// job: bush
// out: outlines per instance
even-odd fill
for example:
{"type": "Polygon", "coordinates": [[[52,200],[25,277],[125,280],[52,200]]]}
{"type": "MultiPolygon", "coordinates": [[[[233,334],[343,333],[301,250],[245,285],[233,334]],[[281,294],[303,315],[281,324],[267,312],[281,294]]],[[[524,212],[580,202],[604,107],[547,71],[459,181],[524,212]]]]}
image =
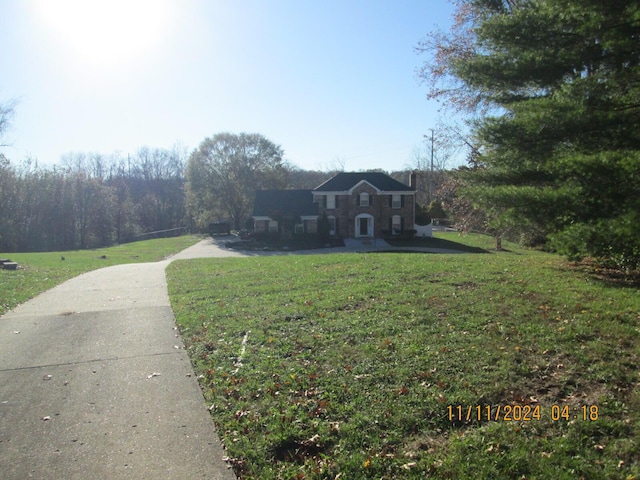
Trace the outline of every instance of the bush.
{"type": "Polygon", "coordinates": [[[587,257],[593,257],[600,263],[607,266],[628,270],[638,269],[640,265],[640,226],[637,219],[629,218],[636,215],[603,220],[590,224],[576,224],[569,227],[556,234],[550,235],[550,246],[571,261],[579,261],[587,257]]]}

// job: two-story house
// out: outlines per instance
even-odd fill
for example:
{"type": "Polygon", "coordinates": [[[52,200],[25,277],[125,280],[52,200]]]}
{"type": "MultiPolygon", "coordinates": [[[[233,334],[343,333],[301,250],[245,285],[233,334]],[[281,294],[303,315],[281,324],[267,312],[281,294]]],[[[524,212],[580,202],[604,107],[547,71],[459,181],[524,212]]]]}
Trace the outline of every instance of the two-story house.
{"type": "Polygon", "coordinates": [[[318,220],[326,215],[330,226],[330,235],[345,238],[379,238],[400,233],[414,228],[415,218],[415,176],[411,174],[410,185],[406,185],[381,172],[351,172],[338,174],[312,190],[306,191],[297,190],[267,191],[257,192],[253,215],[255,232],[282,232],[284,219],[290,219],[286,228],[293,233],[316,233],[318,229],[318,220]]]}
{"type": "Polygon", "coordinates": [[[402,183],[383,173],[377,172],[358,172],[354,173],[339,173],[313,190],[312,195],[319,208],[319,215],[326,215],[329,220],[332,234],[348,238],[369,237],[378,238],[414,228],[415,210],[415,188],[402,183]]]}

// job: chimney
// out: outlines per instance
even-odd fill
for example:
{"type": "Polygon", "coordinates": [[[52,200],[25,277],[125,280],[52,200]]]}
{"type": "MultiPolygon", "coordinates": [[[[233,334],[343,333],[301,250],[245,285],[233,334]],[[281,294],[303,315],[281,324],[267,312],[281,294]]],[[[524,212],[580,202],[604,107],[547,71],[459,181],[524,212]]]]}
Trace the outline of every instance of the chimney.
{"type": "Polygon", "coordinates": [[[417,173],[414,171],[413,170],[410,174],[409,179],[409,186],[415,190],[417,186],[417,173]]]}

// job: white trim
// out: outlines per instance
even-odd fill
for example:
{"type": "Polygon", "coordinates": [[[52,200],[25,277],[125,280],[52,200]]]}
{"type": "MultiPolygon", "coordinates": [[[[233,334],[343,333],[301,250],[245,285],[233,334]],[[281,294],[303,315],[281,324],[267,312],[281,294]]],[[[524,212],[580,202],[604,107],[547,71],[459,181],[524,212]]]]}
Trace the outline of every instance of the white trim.
{"type": "Polygon", "coordinates": [[[363,184],[366,184],[373,188],[378,194],[382,191],[373,185],[369,182],[363,179],[364,180],[361,180],[350,189],[346,191],[350,194],[352,194],[354,190],[363,184]]]}
{"type": "Polygon", "coordinates": [[[268,216],[253,216],[252,218],[257,221],[265,221],[272,220],[272,218],[268,216]]]}

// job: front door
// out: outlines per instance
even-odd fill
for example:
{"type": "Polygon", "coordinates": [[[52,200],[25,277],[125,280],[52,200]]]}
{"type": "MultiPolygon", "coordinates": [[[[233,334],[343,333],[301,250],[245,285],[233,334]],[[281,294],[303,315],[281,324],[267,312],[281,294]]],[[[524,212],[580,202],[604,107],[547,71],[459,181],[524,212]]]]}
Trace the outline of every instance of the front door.
{"type": "Polygon", "coordinates": [[[355,234],[356,237],[373,237],[373,224],[374,220],[372,216],[367,214],[363,214],[356,217],[355,226],[356,227],[355,234]]]}
{"type": "Polygon", "coordinates": [[[360,218],[359,221],[359,235],[362,236],[368,236],[368,219],[366,218],[360,218]]]}

